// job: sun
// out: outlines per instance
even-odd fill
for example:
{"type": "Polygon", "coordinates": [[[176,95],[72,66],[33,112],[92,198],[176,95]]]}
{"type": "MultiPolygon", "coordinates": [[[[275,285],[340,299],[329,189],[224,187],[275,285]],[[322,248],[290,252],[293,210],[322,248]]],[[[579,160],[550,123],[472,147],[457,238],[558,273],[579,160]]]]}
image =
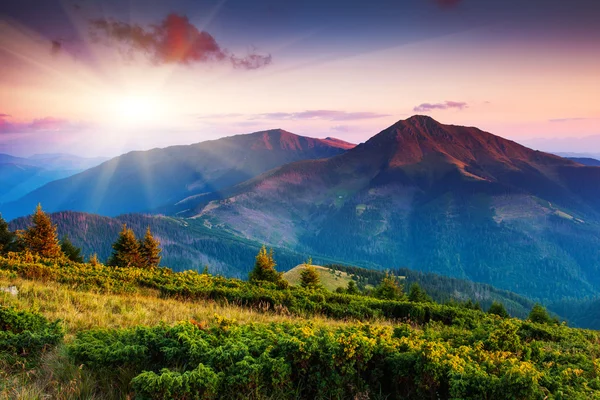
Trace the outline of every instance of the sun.
{"type": "Polygon", "coordinates": [[[148,124],[156,121],[162,113],[162,108],[157,97],[146,95],[125,95],[119,97],[113,102],[114,108],[114,118],[116,123],[129,126],[135,126],[148,124]]]}

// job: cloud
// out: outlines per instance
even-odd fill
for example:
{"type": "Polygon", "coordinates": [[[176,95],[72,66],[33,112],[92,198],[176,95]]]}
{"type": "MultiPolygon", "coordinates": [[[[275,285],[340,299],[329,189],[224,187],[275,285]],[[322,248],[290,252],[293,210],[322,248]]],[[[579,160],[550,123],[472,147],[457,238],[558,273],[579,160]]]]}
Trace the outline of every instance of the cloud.
{"type": "Polygon", "coordinates": [[[445,101],[446,102],[433,104],[431,103],[424,103],[413,108],[413,112],[428,112],[434,110],[440,110],[455,109],[462,110],[468,107],[467,102],[445,101]]]}
{"type": "Polygon", "coordinates": [[[3,119],[11,117],[9,114],[0,113],[0,119],[3,119]]]}
{"type": "Polygon", "coordinates": [[[550,119],[549,122],[554,123],[559,123],[577,121],[588,120],[588,118],[576,117],[574,118],[566,118],[550,119]]]}
{"type": "Polygon", "coordinates": [[[351,112],[332,110],[307,110],[307,111],[288,113],[281,112],[260,114],[257,115],[258,118],[277,120],[313,120],[346,121],[361,120],[381,118],[389,116],[389,114],[385,114],[370,112],[351,112]]]}
{"type": "Polygon", "coordinates": [[[250,52],[244,56],[239,56],[232,54],[221,47],[210,33],[198,30],[185,16],[172,13],[157,25],[146,26],[104,18],[90,20],[90,32],[94,40],[110,45],[116,43],[125,56],[132,58],[139,53],[143,54],[156,64],[186,64],[217,62],[229,62],[234,68],[250,70],[265,67],[272,62],[271,56],[250,52]]]}
{"type": "Polygon", "coordinates": [[[346,125],[336,125],[338,126],[333,126],[332,125],[331,130],[336,132],[345,133],[350,131],[350,127],[346,125]]]}
{"type": "Polygon", "coordinates": [[[45,117],[23,122],[10,122],[5,119],[6,114],[0,114],[0,134],[27,133],[51,131],[70,131],[83,129],[87,125],[80,123],[76,123],[63,119],[51,117],[45,117]]]}

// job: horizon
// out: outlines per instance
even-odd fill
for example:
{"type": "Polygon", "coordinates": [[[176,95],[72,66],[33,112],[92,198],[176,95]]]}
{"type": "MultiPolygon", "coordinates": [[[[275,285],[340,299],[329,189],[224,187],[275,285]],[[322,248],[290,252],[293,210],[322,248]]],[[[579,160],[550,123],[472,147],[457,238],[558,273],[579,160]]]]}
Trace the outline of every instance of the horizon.
{"type": "Polygon", "coordinates": [[[27,0],[14,4],[0,4],[0,90],[0,153],[17,154],[52,152],[67,148],[84,156],[115,156],[129,151],[189,144],[279,126],[305,137],[332,137],[360,144],[385,127],[418,111],[449,124],[473,126],[523,144],[534,143],[543,151],[600,152],[600,137],[589,142],[582,139],[600,134],[598,104],[600,59],[600,5],[591,0],[569,2],[536,0],[523,4],[515,0],[503,2],[448,1],[434,0],[394,2],[383,1],[375,7],[358,2],[272,4],[267,0],[247,4],[238,0],[196,2],[189,0],[147,2],[27,0]],[[542,148],[555,137],[571,148],[553,150],[542,148]]]}

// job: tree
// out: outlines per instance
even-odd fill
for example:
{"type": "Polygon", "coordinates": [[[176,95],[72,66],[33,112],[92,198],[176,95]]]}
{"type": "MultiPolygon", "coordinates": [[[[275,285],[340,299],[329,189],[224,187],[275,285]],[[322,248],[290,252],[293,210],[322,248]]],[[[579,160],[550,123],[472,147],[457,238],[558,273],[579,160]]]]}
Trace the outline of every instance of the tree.
{"type": "Polygon", "coordinates": [[[538,323],[547,324],[553,322],[552,318],[549,315],[547,311],[543,306],[538,303],[536,303],[533,307],[528,317],[530,321],[538,323]]]}
{"type": "Polygon", "coordinates": [[[403,289],[401,284],[399,284],[398,279],[390,273],[386,272],[385,276],[377,287],[373,291],[373,295],[377,298],[389,300],[398,300],[404,297],[403,289]]]}
{"type": "Polygon", "coordinates": [[[81,254],[81,249],[73,245],[66,234],[61,241],[60,246],[61,250],[68,259],[75,262],[82,263],[84,262],[84,258],[81,254]]]}
{"type": "Polygon", "coordinates": [[[0,214],[0,254],[5,254],[10,251],[14,251],[16,240],[16,235],[9,230],[8,223],[3,219],[0,214]]]}
{"type": "Polygon", "coordinates": [[[312,264],[312,259],[310,258],[305,264],[303,269],[300,274],[301,286],[305,288],[314,289],[320,287],[320,276],[316,269],[312,264]]]}
{"type": "Polygon", "coordinates": [[[143,266],[142,257],[140,253],[140,247],[133,231],[124,224],[116,242],[112,246],[113,248],[113,252],[109,260],[107,265],[121,267],[139,267],[143,266]]]}
{"type": "Polygon", "coordinates": [[[492,314],[497,315],[503,318],[509,318],[510,316],[502,303],[495,301],[494,300],[488,311],[488,314],[492,314]]]}
{"type": "Polygon", "coordinates": [[[202,272],[203,275],[210,275],[209,273],[209,269],[208,265],[205,264],[202,272]]]}
{"type": "Polygon", "coordinates": [[[160,242],[154,238],[148,226],[144,239],[140,241],[139,245],[140,249],[140,253],[142,260],[142,265],[147,268],[158,267],[161,259],[160,252],[161,254],[160,242]]]}
{"type": "Polygon", "coordinates": [[[273,252],[272,248],[268,253],[264,245],[257,254],[254,268],[249,275],[249,281],[255,283],[262,281],[271,282],[278,284],[281,284],[283,280],[281,273],[277,272],[275,268],[276,264],[273,258],[273,252]]]}
{"type": "Polygon", "coordinates": [[[409,291],[408,300],[412,302],[416,302],[420,303],[425,302],[432,302],[432,300],[420,286],[417,282],[414,282],[410,287],[409,291]]]}
{"type": "Polygon", "coordinates": [[[97,254],[98,253],[93,253],[89,258],[89,264],[93,265],[95,266],[100,264],[97,254]]]}
{"type": "Polygon", "coordinates": [[[357,286],[355,281],[354,280],[350,280],[348,283],[346,290],[346,292],[347,294],[356,295],[360,293],[360,291],[357,286]]]}
{"type": "Polygon", "coordinates": [[[26,249],[32,253],[45,258],[60,258],[63,254],[59,242],[57,234],[57,228],[52,222],[49,216],[42,210],[41,205],[38,205],[35,212],[32,216],[33,225],[23,232],[18,232],[26,249]]]}

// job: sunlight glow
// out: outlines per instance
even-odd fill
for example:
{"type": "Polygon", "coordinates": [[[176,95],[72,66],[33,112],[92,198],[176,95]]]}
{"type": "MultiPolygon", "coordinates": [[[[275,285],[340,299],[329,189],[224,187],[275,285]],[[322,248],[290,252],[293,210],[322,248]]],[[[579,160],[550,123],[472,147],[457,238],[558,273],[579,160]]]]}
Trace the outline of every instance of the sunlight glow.
{"type": "Polygon", "coordinates": [[[124,125],[143,125],[157,120],[163,112],[158,98],[150,96],[138,95],[128,95],[117,99],[114,103],[115,120],[124,125]]]}

